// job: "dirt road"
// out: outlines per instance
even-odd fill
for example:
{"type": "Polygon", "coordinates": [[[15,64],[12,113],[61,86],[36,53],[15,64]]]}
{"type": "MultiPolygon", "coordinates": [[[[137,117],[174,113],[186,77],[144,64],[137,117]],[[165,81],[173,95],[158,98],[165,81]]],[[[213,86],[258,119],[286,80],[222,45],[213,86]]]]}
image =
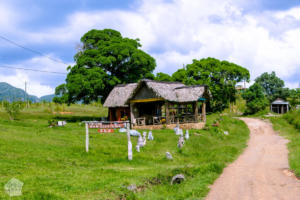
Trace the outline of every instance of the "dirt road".
{"type": "Polygon", "coordinates": [[[288,169],[288,151],[286,146],[287,140],[275,133],[270,124],[261,120],[246,118],[241,119],[247,124],[251,132],[248,146],[240,157],[233,163],[224,169],[223,173],[215,182],[212,186],[210,191],[206,199],[209,200],[274,200],[272,199],[300,200],[300,182],[288,169]]]}

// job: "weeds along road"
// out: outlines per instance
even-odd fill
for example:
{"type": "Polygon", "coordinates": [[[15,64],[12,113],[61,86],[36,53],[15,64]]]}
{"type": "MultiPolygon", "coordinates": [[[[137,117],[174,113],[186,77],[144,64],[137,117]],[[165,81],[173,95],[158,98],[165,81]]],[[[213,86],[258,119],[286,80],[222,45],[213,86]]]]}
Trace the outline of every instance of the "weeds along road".
{"type": "Polygon", "coordinates": [[[276,200],[278,199],[295,200],[300,200],[300,181],[288,170],[289,166],[288,161],[288,151],[286,146],[287,140],[275,133],[270,123],[258,119],[246,118],[241,118],[248,126],[250,130],[250,138],[248,142],[248,146],[242,154],[236,161],[225,168],[222,174],[211,187],[211,189],[206,199],[209,200],[276,200]]]}

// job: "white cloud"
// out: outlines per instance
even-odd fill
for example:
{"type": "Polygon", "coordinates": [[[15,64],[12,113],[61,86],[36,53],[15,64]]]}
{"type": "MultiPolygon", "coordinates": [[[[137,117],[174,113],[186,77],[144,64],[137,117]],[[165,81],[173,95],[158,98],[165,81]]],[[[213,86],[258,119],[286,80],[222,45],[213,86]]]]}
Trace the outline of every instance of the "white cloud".
{"type": "Polygon", "coordinates": [[[14,8],[11,6],[6,2],[0,1],[0,30],[3,34],[3,32],[7,32],[13,29],[15,29],[15,25],[20,21],[20,16],[16,13],[18,12],[14,12],[14,8]]]}
{"type": "Polygon", "coordinates": [[[44,95],[52,94],[54,93],[54,89],[49,86],[45,85],[42,85],[40,82],[32,80],[29,78],[28,74],[24,73],[24,71],[18,70],[16,70],[15,74],[6,76],[2,75],[0,75],[0,82],[5,82],[15,87],[25,90],[25,82],[27,82],[27,93],[33,95],[40,97],[44,95]]]}
{"type": "MultiPolygon", "coordinates": [[[[84,33],[93,28],[97,29],[112,28],[120,31],[124,36],[132,38],[140,38],[144,49],[157,59],[157,71],[172,73],[185,64],[191,63],[193,59],[198,59],[208,57],[215,57],[219,59],[231,61],[248,68],[251,73],[252,81],[263,72],[276,71],[277,75],[286,81],[288,85],[294,87],[297,83],[290,81],[291,77],[300,70],[300,59],[299,55],[300,49],[300,7],[284,11],[246,12],[244,8],[249,5],[249,1],[227,0],[176,0],[172,1],[154,0],[144,0],[139,2],[135,10],[126,11],[118,10],[83,12],[75,12],[69,15],[62,26],[49,28],[43,31],[35,32],[23,32],[22,35],[29,41],[44,44],[51,42],[59,44],[70,43],[78,43],[80,38],[84,33]]],[[[32,60],[24,65],[33,64],[37,66],[42,65],[47,69],[59,70],[63,69],[56,63],[47,62],[40,65],[40,60],[32,60]]],[[[41,80],[36,76],[31,76],[33,80],[41,80]]],[[[259,3],[255,1],[252,5],[259,3]]]]}
{"type": "MultiPolygon", "coordinates": [[[[18,88],[24,89],[25,85],[25,82],[27,82],[27,92],[30,94],[35,95],[39,97],[50,94],[54,94],[55,87],[64,82],[66,75],[62,75],[58,74],[40,72],[17,69],[12,72],[6,75],[0,75],[0,82],[6,82],[18,88]]],[[[38,70],[42,71],[55,72],[66,73],[67,66],[69,65],[73,65],[73,63],[67,63],[67,65],[62,63],[58,63],[49,59],[46,57],[35,57],[20,63],[17,63],[11,66],[8,65],[8,67],[14,67],[21,68],[38,70]]],[[[53,58],[59,60],[52,55],[48,55],[53,58]]]]}
{"type": "Polygon", "coordinates": [[[297,55],[300,50],[300,40],[298,36],[300,32],[300,19],[299,12],[300,8],[294,8],[288,11],[272,12],[265,12],[257,14],[248,14],[243,12],[243,4],[236,1],[227,1],[219,0],[211,1],[201,0],[197,1],[191,0],[177,0],[170,2],[158,0],[152,1],[142,1],[136,11],[122,11],[118,10],[93,12],[89,13],[85,12],[76,12],[69,16],[64,26],[52,29],[42,33],[34,33],[32,37],[36,38],[40,42],[52,40],[60,42],[77,41],[87,31],[93,28],[101,29],[106,28],[113,28],[118,30],[125,36],[135,38],[140,38],[143,45],[143,49],[149,52],[156,58],[158,65],[156,71],[162,71],[171,73],[184,64],[191,63],[193,58],[198,59],[209,56],[228,60],[246,67],[250,70],[253,79],[260,74],[266,71],[276,71],[279,76],[287,80],[291,74],[299,70],[300,62],[299,56],[297,55]]]}

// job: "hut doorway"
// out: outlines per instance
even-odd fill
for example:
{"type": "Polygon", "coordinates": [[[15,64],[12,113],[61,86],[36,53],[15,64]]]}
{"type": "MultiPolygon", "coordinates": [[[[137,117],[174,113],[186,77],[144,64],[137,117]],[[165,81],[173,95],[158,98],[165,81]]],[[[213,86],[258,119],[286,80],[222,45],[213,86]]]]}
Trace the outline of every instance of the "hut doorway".
{"type": "Polygon", "coordinates": [[[128,120],[128,119],[130,116],[130,109],[127,107],[119,107],[115,108],[109,108],[109,120],[112,121],[117,121],[128,120]]]}

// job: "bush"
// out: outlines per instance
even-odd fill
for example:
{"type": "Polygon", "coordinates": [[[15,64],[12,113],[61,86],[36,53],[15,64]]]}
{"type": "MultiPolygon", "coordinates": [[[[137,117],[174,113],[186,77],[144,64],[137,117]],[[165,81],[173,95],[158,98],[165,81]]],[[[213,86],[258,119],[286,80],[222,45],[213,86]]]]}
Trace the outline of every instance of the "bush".
{"type": "Polygon", "coordinates": [[[9,116],[10,120],[14,120],[16,117],[24,107],[23,103],[21,102],[14,102],[10,103],[8,102],[4,102],[4,106],[5,110],[9,116]]]}
{"type": "Polygon", "coordinates": [[[256,83],[254,84],[242,94],[243,99],[247,100],[246,101],[246,107],[245,114],[254,114],[265,109],[268,104],[268,102],[264,94],[263,88],[258,84],[256,83]]]}
{"type": "Polygon", "coordinates": [[[296,127],[294,128],[300,129],[300,112],[299,110],[297,111],[291,111],[287,113],[284,115],[284,119],[288,121],[287,122],[293,125],[294,126],[296,127]]]}

